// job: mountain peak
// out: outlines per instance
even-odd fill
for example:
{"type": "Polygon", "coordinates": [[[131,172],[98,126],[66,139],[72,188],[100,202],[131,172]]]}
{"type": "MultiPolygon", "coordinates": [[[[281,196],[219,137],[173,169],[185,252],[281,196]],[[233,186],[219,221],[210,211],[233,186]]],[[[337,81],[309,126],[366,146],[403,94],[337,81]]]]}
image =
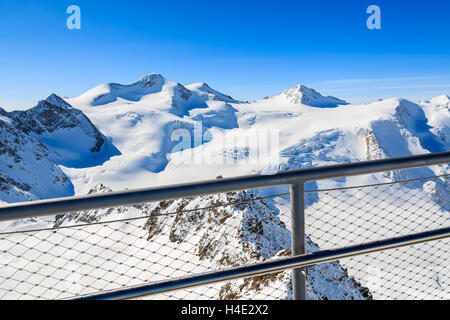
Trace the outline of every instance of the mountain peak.
{"type": "Polygon", "coordinates": [[[281,96],[284,96],[290,103],[295,104],[302,104],[319,107],[335,107],[338,105],[343,105],[348,104],[346,101],[338,99],[334,97],[329,96],[325,97],[315,90],[304,85],[299,84],[289,89],[285,90],[281,93],[281,96]]]}
{"type": "Polygon", "coordinates": [[[155,73],[151,73],[151,74],[145,76],[140,79],[139,79],[138,83],[143,85],[152,87],[153,86],[159,83],[162,83],[166,81],[166,79],[160,74],[155,73]]]}
{"type": "Polygon", "coordinates": [[[64,100],[64,99],[53,93],[48,97],[44,100],[47,102],[53,105],[55,105],[64,109],[72,109],[73,107],[64,100]]]}
{"type": "MultiPolygon", "coordinates": [[[[307,87],[304,85],[298,84],[291,88],[283,91],[282,94],[283,94],[289,98],[295,99],[295,101],[297,101],[298,98],[303,99],[308,99],[315,98],[317,99],[323,96],[315,90],[307,87]]],[[[298,103],[298,102],[294,102],[294,103],[298,103]]]]}
{"type": "Polygon", "coordinates": [[[202,83],[198,83],[198,87],[205,90],[212,90],[212,89],[207,83],[201,82],[202,83]]]}
{"type": "Polygon", "coordinates": [[[213,100],[219,100],[224,101],[230,103],[239,103],[241,102],[228,95],[222,93],[210,87],[207,83],[202,82],[200,83],[194,83],[186,86],[187,89],[202,92],[200,93],[205,93],[210,95],[213,100]]]}

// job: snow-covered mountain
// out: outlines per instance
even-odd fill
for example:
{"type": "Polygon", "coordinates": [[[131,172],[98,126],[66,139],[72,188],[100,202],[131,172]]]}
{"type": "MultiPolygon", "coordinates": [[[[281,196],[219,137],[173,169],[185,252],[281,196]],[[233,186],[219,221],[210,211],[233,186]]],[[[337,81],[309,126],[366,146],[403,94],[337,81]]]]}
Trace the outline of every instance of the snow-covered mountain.
{"type": "Polygon", "coordinates": [[[53,94],[45,100],[41,101],[34,107],[28,110],[7,112],[0,108],[0,122],[2,153],[0,161],[1,184],[2,200],[13,202],[65,196],[74,195],[74,188],[71,182],[58,165],[70,167],[84,167],[101,164],[114,155],[120,154],[112,144],[91,122],[82,112],[74,108],[61,98],[53,94]]]}
{"type": "Polygon", "coordinates": [[[47,160],[47,158],[57,156],[44,145],[23,132],[15,128],[13,119],[8,117],[6,112],[0,109],[0,200],[7,202],[16,202],[73,195],[73,186],[69,179],[61,170],[58,166],[47,160]]]}
{"type": "Polygon", "coordinates": [[[54,163],[70,167],[83,167],[101,164],[111,156],[118,154],[118,150],[113,147],[108,139],[100,133],[100,132],[80,110],[75,109],[69,104],[61,98],[53,94],[45,100],[41,101],[34,107],[25,111],[15,111],[5,114],[8,118],[12,119],[13,125],[19,130],[47,146],[53,153],[48,160],[54,163]]]}
{"type": "Polygon", "coordinates": [[[101,132],[113,139],[114,144],[123,155],[112,159],[104,168],[109,172],[117,169],[116,173],[126,175],[128,179],[140,178],[152,173],[163,172],[169,161],[168,156],[179,142],[178,132],[185,131],[191,136],[192,140],[187,143],[191,146],[202,144],[210,138],[210,128],[228,129],[237,128],[236,110],[230,103],[240,104],[239,102],[212,89],[207,84],[193,85],[188,87],[167,80],[159,74],[151,74],[130,85],[110,84],[99,86],[76,98],[68,100],[70,104],[81,110],[94,122],[101,132]],[[196,125],[201,123],[202,125],[195,133],[196,125]]]}
{"type": "MultiPolygon", "coordinates": [[[[323,96],[313,89],[298,85],[277,95],[248,103],[243,103],[202,83],[184,85],[170,81],[158,74],[151,74],[129,85],[113,83],[101,85],[75,98],[65,100],[53,94],[30,110],[9,112],[0,109],[0,200],[6,202],[154,186],[216,178],[219,174],[226,177],[255,173],[270,174],[279,171],[331,164],[396,157],[449,150],[450,124],[448,95],[417,104],[401,98],[394,98],[363,105],[352,105],[337,98],[323,96]],[[271,149],[266,153],[261,151],[266,148],[271,149]]],[[[202,264],[207,268],[217,268],[219,261],[258,261],[284,254],[289,248],[288,216],[275,204],[255,202],[251,206],[237,207],[225,213],[237,220],[232,226],[240,231],[236,234],[230,227],[211,218],[212,212],[205,211],[199,219],[191,215],[157,218],[147,223],[142,232],[150,232],[154,241],[168,243],[169,247],[187,246],[192,240],[195,225],[196,237],[203,237],[203,243],[215,244],[207,255],[200,247],[194,248],[193,264],[202,264]],[[262,225],[262,233],[252,234],[252,225],[262,225]],[[224,234],[234,235],[222,244],[224,234]],[[223,259],[226,252],[232,255],[223,259]]],[[[109,218],[142,215],[153,211],[170,212],[180,207],[194,209],[231,199],[238,200],[244,196],[243,192],[145,205],[64,215],[53,221],[39,222],[39,226],[98,221],[109,218]]],[[[370,298],[373,292],[353,278],[337,263],[310,268],[309,295],[316,298],[370,298]],[[336,280],[346,289],[333,295],[324,288],[336,280]]],[[[448,174],[448,165],[316,182],[306,186],[313,189],[342,187],[448,174]]],[[[441,204],[449,180],[439,180],[432,185],[418,185],[444,211],[450,209],[441,204]]],[[[255,294],[254,286],[240,282],[240,290],[231,283],[222,291],[223,297],[248,297],[255,294]]],[[[260,287],[260,293],[272,286],[283,287],[289,297],[289,277],[287,272],[260,287]]],[[[249,191],[254,197],[286,192],[287,186],[249,191]]],[[[315,250],[321,241],[310,234],[309,251],[315,250]]]]}
{"type": "Polygon", "coordinates": [[[325,97],[313,89],[307,87],[303,85],[297,85],[293,87],[284,91],[278,96],[272,97],[272,99],[283,99],[287,101],[292,104],[302,104],[317,107],[325,107],[323,108],[332,107],[336,107],[340,105],[344,105],[348,104],[346,101],[338,99],[334,97],[329,96],[325,97]]]}

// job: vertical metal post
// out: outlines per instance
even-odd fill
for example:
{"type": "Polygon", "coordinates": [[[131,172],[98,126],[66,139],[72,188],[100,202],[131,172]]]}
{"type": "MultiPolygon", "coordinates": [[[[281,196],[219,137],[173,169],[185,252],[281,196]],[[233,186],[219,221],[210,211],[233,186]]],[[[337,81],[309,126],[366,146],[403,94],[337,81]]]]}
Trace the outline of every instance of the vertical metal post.
{"type": "MultiPolygon", "coordinates": [[[[305,234],[304,189],[304,181],[299,181],[299,183],[293,184],[291,186],[291,215],[292,231],[291,236],[292,254],[295,256],[305,254],[305,234]]],[[[306,300],[306,268],[298,268],[293,270],[292,278],[293,290],[293,296],[294,300],[306,300]]]]}

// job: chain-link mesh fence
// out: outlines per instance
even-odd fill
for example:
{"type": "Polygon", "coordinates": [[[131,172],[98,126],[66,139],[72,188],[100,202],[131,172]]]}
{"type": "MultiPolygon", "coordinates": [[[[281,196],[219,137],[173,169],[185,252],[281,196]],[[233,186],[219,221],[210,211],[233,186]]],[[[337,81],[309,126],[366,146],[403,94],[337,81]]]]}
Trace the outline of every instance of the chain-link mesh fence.
{"type": "MultiPolygon", "coordinates": [[[[314,243],[322,250],[343,247],[432,230],[450,226],[449,204],[449,183],[448,176],[428,178],[357,187],[332,189],[306,193],[306,200],[308,204],[306,211],[306,232],[314,243]]],[[[437,241],[340,260],[339,263],[356,279],[369,289],[374,299],[450,299],[450,239],[437,241]]]]}
{"type": "MultiPolygon", "coordinates": [[[[49,218],[44,221],[29,222],[18,226],[17,230],[0,233],[0,298],[29,298],[33,299],[46,298],[52,299],[67,298],[151,282],[155,282],[227,268],[287,255],[290,244],[289,231],[277,217],[278,209],[270,199],[260,199],[246,192],[237,192],[124,207],[67,214],[49,218]],[[38,224],[47,224],[44,228],[29,227],[38,224]]],[[[228,292],[220,287],[214,290],[195,290],[186,296],[190,298],[219,298],[229,296],[228,292]]]]}
{"type": "MultiPolygon", "coordinates": [[[[139,205],[66,214],[60,216],[11,222],[1,226],[4,231],[0,232],[0,299],[55,299],[70,298],[156,282],[290,256],[290,209],[288,192],[260,198],[255,191],[244,191],[139,205]]],[[[356,187],[309,191],[305,192],[307,252],[341,247],[449,226],[448,175],[424,179],[356,187]]],[[[398,299],[421,298],[450,298],[449,240],[441,240],[419,245],[320,264],[308,267],[307,286],[307,299],[364,299],[379,298],[398,299]]],[[[284,272],[232,281],[154,296],[153,299],[292,299],[291,271],[284,272]]],[[[109,192],[107,188],[99,186],[92,192],[109,192]]]]}

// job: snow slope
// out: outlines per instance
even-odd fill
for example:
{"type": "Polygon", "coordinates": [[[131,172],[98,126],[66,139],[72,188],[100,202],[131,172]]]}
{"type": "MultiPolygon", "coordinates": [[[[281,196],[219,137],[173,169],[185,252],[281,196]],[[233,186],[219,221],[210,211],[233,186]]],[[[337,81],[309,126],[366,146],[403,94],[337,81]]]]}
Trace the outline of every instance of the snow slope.
{"type": "MultiPolygon", "coordinates": [[[[280,170],[294,169],[306,166],[314,166],[413,155],[447,150],[445,144],[449,142],[438,137],[427,123],[427,119],[419,105],[406,100],[394,98],[365,105],[347,105],[335,108],[321,108],[300,104],[293,104],[269,98],[249,104],[233,105],[239,110],[238,117],[239,128],[222,132],[215,131],[211,142],[203,145],[196,149],[195,154],[202,154],[211,169],[211,175],[204,174],[203,178],[212,178],[213,173],[219,173],[226,177],[252,173],[276,172],[280,170]],[[278,137],[275,153],[280,155],[272,160],[262,159],[253,163],[250,158],[263,145],[250,143],[250,138],[240,146],[240,150],[249,150],[231,162],[225,163],[222,159],[226,156],[223,145],[236,145],[240,138],[258,133],[275,133],[278,137]]],[[[188,162],[193,154],[188,150],[175,155],[164,173],[173,181],[182,176],[186,180],[197,180],[199,173],[207,173],[204,167],[198,172],[191,169],[199,166],[188,162]]],[[[397,177],[410,178],[429,176],[446,172],[447,166],[419,169],[390,173],[387,178],[381,174],[363,177],[352,177],[347,179],[347,183],[385,182],[397,177]]]]}

